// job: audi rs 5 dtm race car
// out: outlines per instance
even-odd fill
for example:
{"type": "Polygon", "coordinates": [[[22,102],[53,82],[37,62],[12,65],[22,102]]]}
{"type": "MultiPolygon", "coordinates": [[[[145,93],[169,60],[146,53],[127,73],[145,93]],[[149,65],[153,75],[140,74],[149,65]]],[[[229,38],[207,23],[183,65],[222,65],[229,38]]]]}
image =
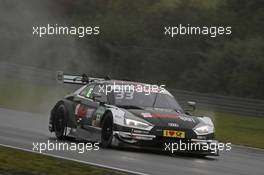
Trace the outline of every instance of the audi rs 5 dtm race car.
{"type": "MultiPolygon", "coordinates": [[[[152,85],[128,81],[112,80],[108,77],[104,79],[100,78],[91,78],[84,74],[80,76],[64,75],[61,71],[58,74],[58,80],[68,83],[83,85],[82,87],[58,101],[51,111],[49,126],[49,132],[55,132],[57,139],[64,139],[67,137],[73,137],[77,139],[100,143],[101,147],[119,146],[128,147],[142,147],[159,149],[167,151],[198,153],[201,155],[218,155],[217,141],[214,138],[214,125],[209,117],[200,117],[192,116],[189,112],[185,112],[173,96],[164,88],[155,86],[152,90],[146,91],[147,86],[149,90],[152,85]]],[[[194,101],[188,104],[194,106],[194,101]]]]}

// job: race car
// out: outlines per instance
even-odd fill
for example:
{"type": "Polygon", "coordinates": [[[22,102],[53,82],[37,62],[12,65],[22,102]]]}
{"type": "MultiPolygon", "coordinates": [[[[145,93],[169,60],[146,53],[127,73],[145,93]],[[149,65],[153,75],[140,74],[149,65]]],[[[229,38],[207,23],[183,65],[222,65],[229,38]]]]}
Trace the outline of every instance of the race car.
{"type": "MultiPolygon", "coordinates": [[[[64,75],[63,72],[58,72],[58,80],[64,83],[83,85],[74,92],[66,96],[57,102],[51,111],[49,123],[49,131],[54,133],[58,139],[63,139],[71,137],[81,140],[85,140],[100,143],[101,147],[106,148],[113,146],[159,149],[166,151],[197,153],[201,155],[220,155],[216,144],[218,143],[214,138],[214,125],[212,121],[209,117],[201,116],[194,116],[183,110],[173,95],[162,86],[148,84],[122,80],[113,80],[108,77],[104,78],[92,78],[84,74],[80,76],[68,75],[64,75]]],[[[190,106],[195,107],[195,102],[188,102],[190,106]]]]}

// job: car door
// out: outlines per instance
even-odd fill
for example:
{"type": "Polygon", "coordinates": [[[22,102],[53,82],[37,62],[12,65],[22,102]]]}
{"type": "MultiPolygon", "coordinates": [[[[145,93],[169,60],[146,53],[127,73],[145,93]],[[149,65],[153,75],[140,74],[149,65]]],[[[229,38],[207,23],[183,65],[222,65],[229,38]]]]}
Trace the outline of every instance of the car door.
{"type": "Polygon", "coordinates": [[[101,84],[91,84],[86,87],[75,97],[74,101],[76,102],[75,111],[75,115],[77,118],[77,124],[78,122],[80,128],[79,133],[79,137],[83,138],[88,140],[97,141],[100,139],[101,132],[100,123],[101,116],[103,116],[105,109],[104,105],[100,104],[100,102],[95,100],[94,95],[95,94],[97,95],[101,93],[103,98],[104,93],[99,92],[99,85],[101,84]]]}
{"type": "Polygon", "coordinates": [[[92,124],[92,117],[94,113],[95,110],[99,107],[99,103],[94,101],[92,97],[93,89],[94,91],[95,84],[89,84],[77,95],[75,97],[73,101],[75,102],[75,110],[74,110],[77,121],[81,126],[90,125],[92,124]]]}

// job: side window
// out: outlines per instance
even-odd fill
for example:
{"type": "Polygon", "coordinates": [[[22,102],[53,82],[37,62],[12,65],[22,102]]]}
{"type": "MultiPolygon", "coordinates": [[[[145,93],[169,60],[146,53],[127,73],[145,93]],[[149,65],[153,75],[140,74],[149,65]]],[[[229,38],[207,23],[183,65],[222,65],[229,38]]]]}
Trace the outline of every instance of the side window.
{"type": "Polygon", "coordinates": [[[101,96],[101,100],[105,101],[106,103],[107,101],[107,97],[106,92],[103,91],[101,87],[103,85],[101,84],[97,84],[94,88],[93,92],[92,93],[100,94],[101,96]]]}
{"type": "Polygon", "coordinates": [[[169,96],[170,95],[162,94],[158,94],[155,105],[154,106],[158,108],[174,109],[176,109],[180,110],[181,108],[174,98],[169,96]]]}
{"type": "Polygon", "coordinates": [[[160,108],[164,108],[168,109],[171,108],[170,104],[165,95],[156,94],[158,95],[157,96],[156,101],[154,106],[160,108]]]}
{"type": "Polygon", "coordinates": [[[92,93],[95,85],[93,83],[92,85],[88,85],[87,87],[82,90],[84,91],[81,91],[80,95],[87,98],[91,98],[92,97],[92,93]]]}

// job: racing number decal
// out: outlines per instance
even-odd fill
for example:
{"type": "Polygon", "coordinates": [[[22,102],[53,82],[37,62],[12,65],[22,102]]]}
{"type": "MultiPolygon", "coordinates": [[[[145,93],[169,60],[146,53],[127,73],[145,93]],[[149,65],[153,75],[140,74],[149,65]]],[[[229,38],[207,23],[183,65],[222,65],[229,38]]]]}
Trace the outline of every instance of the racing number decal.
{"type": "Polygon", "coordinates": [[[133,99],[134,95],[134,92],[125,92],[127,93],[120,91],[122,92],[117,93],[116,95],[116,99],[125,99],[129,100],[133,99]]]}

